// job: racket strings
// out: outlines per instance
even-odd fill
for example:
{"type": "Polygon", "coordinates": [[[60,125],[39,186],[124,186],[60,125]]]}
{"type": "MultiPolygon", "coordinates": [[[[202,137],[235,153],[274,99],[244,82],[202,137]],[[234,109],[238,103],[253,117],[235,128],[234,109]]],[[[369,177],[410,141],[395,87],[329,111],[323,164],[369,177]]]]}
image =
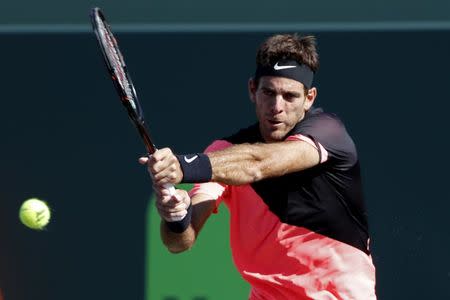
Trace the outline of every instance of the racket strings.
{"type": "Polygon", "coordinates": [[[108,24],[99,8],[94,8],[91,12],[91,20],[98,43],[103,55],[104,60],[115,87],[130,118],[138,130],[149,153],[154,153],[156,149],[150,137],[145,124],[143,112],[135,91],[134,86],[128,74],[128,71],[121,52],[119,48],[118,42],[115,38],[108,24]]]}
{"type": "Polygon", "coordinates": [[[117,43],[115,39],[110,33],[106,26],[108,26],[101,20],[97,20],[99,27],[98,27],[102,43],[104,45],[105,53],[107,56],[110,63],[110,67],[113,69],[114,75],[113,79],[117,81],[121,86],[124,92],[126,97],[125,101],[129,101],[132,106],[134,110],[137,110],[136,104],[134,103],[133,96],[133,92],[131,88],[131,85],[128,80],[126,75],[125,66],[120,51],[117,46],[117,43]]]}

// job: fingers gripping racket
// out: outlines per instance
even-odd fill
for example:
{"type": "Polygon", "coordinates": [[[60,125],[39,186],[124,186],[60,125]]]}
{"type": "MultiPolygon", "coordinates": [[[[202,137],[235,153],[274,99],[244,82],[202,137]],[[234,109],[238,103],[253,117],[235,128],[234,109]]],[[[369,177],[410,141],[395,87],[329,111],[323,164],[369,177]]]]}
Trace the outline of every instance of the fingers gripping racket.
{"type": "MultiPolygon", "coordinates": [[[[131,120],[137,129],[144,143],[149,155],[155,152],[156,148],[152,140],[146,127],[142,108],[137,97],[135,89],[128,72],[124,59],[117,42],[103,14],[99,8],[93,8],[91,12],[91,22],[106,65],[115,87],[120,97],[122,103],[126,109],[131,120]]],[[[164,187],[166,187],[172,195],[175,193],[174,185],[168,184],[164,187]]]]}

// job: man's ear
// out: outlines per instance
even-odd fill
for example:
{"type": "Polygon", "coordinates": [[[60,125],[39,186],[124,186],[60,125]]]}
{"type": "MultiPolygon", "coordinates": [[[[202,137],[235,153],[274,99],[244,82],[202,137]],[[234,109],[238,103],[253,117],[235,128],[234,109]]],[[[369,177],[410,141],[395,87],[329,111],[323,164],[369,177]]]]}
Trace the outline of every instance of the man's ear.
{"type": "Polygon", "coordinates": [[[314,87],[313,87],[309,89],[307,95],[305,95],[305,100],[304,107],[305,111],[309,110],[314,103],[315,100],[317,96],[317,89],[314,87]]]}
{"type": "Polygon", "coordinates": [[[249,96],[250,100],[254,103],[256,100],[256,94],[257,86],[255,81],[254,78],[250,78],[248,81],[248,88],[249,96]]]}

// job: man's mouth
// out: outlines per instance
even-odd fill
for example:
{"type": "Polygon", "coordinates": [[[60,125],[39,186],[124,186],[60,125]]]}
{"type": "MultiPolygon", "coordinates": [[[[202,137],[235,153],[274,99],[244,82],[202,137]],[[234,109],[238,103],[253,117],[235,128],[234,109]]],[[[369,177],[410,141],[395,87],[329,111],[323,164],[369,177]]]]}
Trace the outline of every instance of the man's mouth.
{"type": "Polygon", "coordinates": [[[269,119],[267,120],[269,124],[273,126],[277,126],[283,123],[284,122],[277,120],[269,119]]]}
{"type": "Polygon", "coordinates": [[[272,124],[279,124],[283,122],[281,121],[272,119],[268,119],[268,122],[272,124]]]}

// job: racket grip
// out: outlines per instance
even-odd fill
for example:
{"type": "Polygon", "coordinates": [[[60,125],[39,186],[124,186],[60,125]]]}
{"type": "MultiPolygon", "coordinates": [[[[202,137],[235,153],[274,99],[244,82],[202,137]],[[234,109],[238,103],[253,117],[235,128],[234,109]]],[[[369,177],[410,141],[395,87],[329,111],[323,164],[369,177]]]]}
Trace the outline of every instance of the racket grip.
{"type": "Polygon", "coordinates": [[[166,188],[168,190],[171,196],[175,195],[175,189],[174,185],[173,185],[169,183],[163,185],[165,189],[166,188]]]}

